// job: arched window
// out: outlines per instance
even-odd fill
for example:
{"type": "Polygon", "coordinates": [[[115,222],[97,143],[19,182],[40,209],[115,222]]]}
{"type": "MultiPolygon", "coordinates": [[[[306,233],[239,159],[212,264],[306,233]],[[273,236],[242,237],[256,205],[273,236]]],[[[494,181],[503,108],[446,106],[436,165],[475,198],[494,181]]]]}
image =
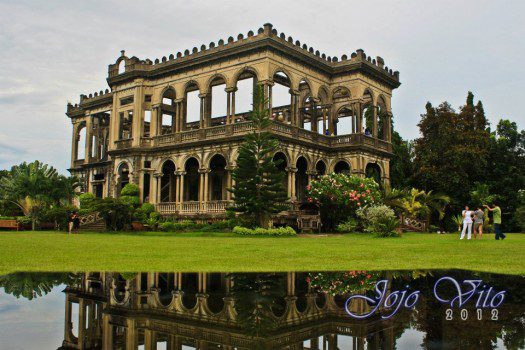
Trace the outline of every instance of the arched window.
{"type": "Polygon", "coordinates": [[[348,162],[342,160],[337,162],[334,168],[334,173],[341,174],[350,174],[350,166],[348,162]]]}
{"type": "Polygon", "coordinates": [[[79,160],[85,159],[86,153],[85,155],[86,135],[86,128],[85,124],[82,124],[77,131],[77,145],[76,150],[77,154],[76,155],[76,159],[79,160]]]}
{"type": "Polygon", "coordinates": [[[326,173],[326,165],[324,161],[320,160],[319,160],[316,165],[316,170],[317,176],[325,175],[326,173]]]}
{"type": "Polygon", "coordinates": [[[308,165],[306,158],[302,156],[298,158],[296,165],[297,171],[295,177],[296,195],[299,202],[302,202],[306,200],[306,188],[308,184],[308,177],[307,173],[308,165]]]}
{"type": "Polygon", "coordinates": [[[129,173],[130,173],[128,164],[125,162],[119,166],[118,173],[118,177],[119,181],[117,190],[119,195],[121,191],[124,187],[124,186],[130,182],[129,173]]]}
{"type": "MultiPolygon", "coordinates": [[[[276,167],[287,175],[287,166],[288,168],[287,159],[283,152],[278,152],[273,156],[273,161],[276,162],[276,167]]],[[[283,184],[284,188],[288,189],[288,176],[284,176],[283,184]]]]}
{"type": "Polygon", "coordinates": [[[161,130],[161,134],[169,134],[175,132],[175,118],[176,114],[175,107],[175,102],[176,96],[174,88],[169,88],[162,94],[162,102],[160,107],[161,115],[160,120],[161,130]]]}
{"type": "Polygon", "coordinates": [[[226,90],[226,82],[223,77],[219,76],[211,80],[210,87],[210,96],[208,97],[211,101],[210,106],[211,109],[210,114],[211,122],[211,126],[215,126],[225,124],[226,120],[227,108],[227,100],[228,98],[226,90]]]}
{"type": "Polygon", "coordinates": [[[290,108],[291,104],[291,93],[290,95],[291,81],[290,79],[283,71],[279,71],[274,74],[273,78],[274,84],[271,89],[272,89],[272,118],[279,121],[289,123],[291,122],[291,112],[290,108]]]}
{"type": "Polygon", "coordinates": [[[125,60],[123,59],[119,62],[118,67],[118,74],[121,74],[125,72],[125,60]]]}
{"type": "Polygon", "coordinates": [[[209,186],[210,200],[222,200],[226,198],[226,180],[225,175],[226,159],[221,155],[217,154],[211,158],[209,167],[210,171],[209,186]]]}
{"type": "Polygon", "coordinates": [[[198,86],[194,83],[190,83],[186,88],[185,93],[185,129],[198,129],[200,120],[201,110],[201,105],[198,86]]]}
{"type": "Polygon", "coordinates": [[[312,130],[312,118],[314,114],[314,108],[315,108],[311,94],[311,88],[306,80],[302,80],[299,84],[300,102],[301,100],[300,111],[299,126],[307,130],[312,130]]]}
{"type": "Polygon", "coordinates": [[[185,168],[186,173],[184,183],[184,201],[199,201],[199,192],[200,188],[199,179],[200,174],[199,173],[199,163],[196,158],[191,157],[186,161],[185,168]]]}
{"type": "Polygon", "coordinates": [[[379,165],[375,163],[368,163],[365,169],[365,175],[367,178],[371,178],[375,180],[380,186],[382,185],[381,176],[381,169],[379,165]]]}
{"type": "Polygon", "coordinates": [[[175,168],[175,164],[171,160],[167,160],[162,167],[161,187],[160,196],[160,202],[175,202],[176,196],[176,187],[175,168]]]}
{"type": "Polygon", "coordinates": [[[241,114],[249,112],[253,109],[253,102],[254,90],[257,85],[257,78],[256,74],[252,71],[248,69],[243,71],[238,77],[236,84],[237,90],[235,94],[235,114],[237,119],[243,120],[244,118],[241,114]]]}

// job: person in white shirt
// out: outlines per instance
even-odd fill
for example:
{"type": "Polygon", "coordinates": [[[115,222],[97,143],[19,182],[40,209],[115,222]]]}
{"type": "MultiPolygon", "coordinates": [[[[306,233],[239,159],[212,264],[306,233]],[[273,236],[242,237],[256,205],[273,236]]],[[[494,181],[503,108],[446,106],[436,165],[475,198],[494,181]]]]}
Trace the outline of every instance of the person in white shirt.
{"type": "Polygon", "coordinates": [[[473,225],[472,216],[472,211],[470,211],[468,205],[467,207],[466,205],[465,210],[462,211],[463,221],[463,226],[461,234],[460,239],[464,239],[465,234],[468,230],[467,236],[468,241],[469,240],[471,239],[472,223],[473,225]]]}

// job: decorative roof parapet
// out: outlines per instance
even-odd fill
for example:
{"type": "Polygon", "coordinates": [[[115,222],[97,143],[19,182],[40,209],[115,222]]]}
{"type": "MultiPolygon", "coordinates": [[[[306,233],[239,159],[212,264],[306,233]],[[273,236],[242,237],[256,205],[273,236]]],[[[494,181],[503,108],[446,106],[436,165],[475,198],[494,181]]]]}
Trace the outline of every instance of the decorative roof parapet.
{"type": "Polygon", "coordinates": [[[186,49],[183,55],[180,51],[175,55],[171,54],[167,57],[157,58],[152,61],[149,59],[141,60],[136,57],[127,58],[123,51],[116,63],[108,65],[108,77],[111,78],[135,70],[151,70],[159,66],[172,64],[176,61],[181,60],[188,60],[209,53],[223,50],[262,37],[270,37],[306,54],[317,60],[326,64],[332,67],[344,66],[350,63],[361,62],[373,67],[399,81],[399,72],[391,70],[384,66],[384,60],[378,56],[375,60],[365,54],[361,48],[350,54],[350,58],[345,54],[342,55],[340,60],[335,56],[328,56],[303,43],[298,40],[294,42],[293,38],[277,31],[271,23],[265,23],[263,27],[259,28],[256,36],[253,31],[249,31],[246,37],[241,33],[237,35],[237,41],[231,35],[226,42],[222,39],[218,40],[217,45],[212,41],[209,45],[202,44],[199,49],[194,46],[192,50],[186,49]],[[119,74],[119,65],[121,60],[125,60],[125,71],[119,74]]]}

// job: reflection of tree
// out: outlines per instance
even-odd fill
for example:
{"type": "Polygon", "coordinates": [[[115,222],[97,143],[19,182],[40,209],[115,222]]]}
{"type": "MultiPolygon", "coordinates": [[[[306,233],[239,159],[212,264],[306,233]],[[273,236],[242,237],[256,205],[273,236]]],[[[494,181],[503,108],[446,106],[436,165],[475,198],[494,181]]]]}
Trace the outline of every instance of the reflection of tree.
{"type": "MultiPolygon", "coordinates": [[[[254,337],[262,337],[275,329],[276,325],[272,310],[282,307],[276,301],[284,296],[284,279],[282,274],[272,273],[231,273],[233,285],[231,289],[231,294],[235,301],[235,307],[237,314],[237,320],[243,331],[247,335],[254,337]]],[[[260,347],[264,347],[261,343],[260,347]]]]}
{"type": "Polygon", "coordinates": [[[0,287],[3,287],[6,294],[10,294],[18,298],[23,297],[29,300],[48,294],[54,287],[63,284],[73,284],[78,278],[75,274],[67,273],[22,273],[20,272],[7,275],[0,276],[0,287]]]}

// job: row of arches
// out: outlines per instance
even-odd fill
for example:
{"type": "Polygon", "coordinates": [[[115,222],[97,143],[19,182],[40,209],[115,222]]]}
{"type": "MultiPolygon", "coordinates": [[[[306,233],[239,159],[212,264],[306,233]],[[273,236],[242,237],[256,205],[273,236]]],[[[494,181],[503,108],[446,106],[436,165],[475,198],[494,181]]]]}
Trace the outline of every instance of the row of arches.
{"type": "MultiPolygon", "coordinates": [[[[222,154],[214,154],[206,164],[201,164],[196,157],[190,156],[184,162],[181,168],[177,168],[175,162],[170,159],[164,161],[160,167],[160,171],[157,176],[157,193],[153,201],[163,203],[182,202],[222,201],[231,199],[228,189],[233,186],[230,170],[233,168],[222,154]]],[[[351,173],[351,166],[349,162],[343,159],[335,161],[331,164],[321,158],[314,163],[305,156],[299,156],[293,163],[284,152],[278,151],[272,159],[278,164],[277,168],[285,174],[283,185],[286,189],[289,197],[300,202],[306,201],[306,189],[311,180],[319,176],[324,175],[331,171],[335,173],[351,173]]],[[[130,181],[130,169],[127,162],[122,162],[118,169],[119,191],[130,181]]],[[[381,169],[378,164],[369,163],[366,168],[366,176],[372,177],[381,185],[381,169]]],[[[149,198],[150,191],[142,198],[152,202],[149,198]]]]}
{"type": "MultiPolygon", "coordinates": [[[[348,87],[338,86],[331,91],[328,87],[322,86],[314,93],[311,84],[306,77],[296,83],[284,69],[277,69],[270,79],[260,82],[257,71],[252,68],[245,68],[235,75],[233,84],[222,74],[213,75],[202,89],[197,80],[190,80],[178,91],[172,86],[167,86],[161,91],[159,107],[155,112],[157,117],[155,135],[169,134],[181,131],[235,123],[245,120],[248,112],[252,109],[254,90],[257,85],[263,85],[271,116],[275,120],[300,127],[310,131],[332,136],[355,133],[362,133],[385,140],[389,140],[390,117],[388,99],[382,94],[375,94],[371,88],[365,88],[359,96],[353,96],[348,87]]],[[[145,117],[142,136],[150,136],[151,117],[145,117]]],[[[145,114],[151,113],[148,109],[145,114]]]]}

